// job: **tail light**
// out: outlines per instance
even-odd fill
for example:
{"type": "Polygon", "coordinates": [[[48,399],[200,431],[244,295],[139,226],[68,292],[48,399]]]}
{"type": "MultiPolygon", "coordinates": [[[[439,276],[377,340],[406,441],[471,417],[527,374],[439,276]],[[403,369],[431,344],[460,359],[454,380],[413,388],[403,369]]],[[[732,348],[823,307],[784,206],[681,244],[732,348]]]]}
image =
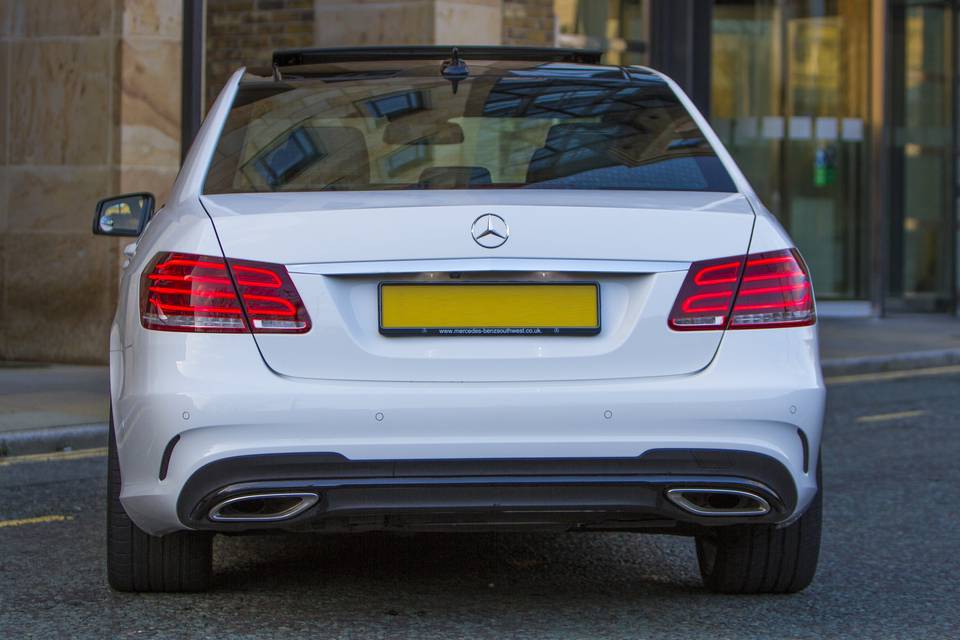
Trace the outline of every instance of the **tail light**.
{"type": "Polygon", "coordinates": [[[230,333],[305,333],[312,325],[300,297],[284,266],[273,264],[178,253],[159,253],[143,272],[140,290],[141,324],[148,329],[172,331],[230,333]]]}
{"type": "Polygon", "coordinates": [[[669,326],[676,330],[700,330],[765,328],[813,325],[816,321],[812,288],[806,266],[796,250],[784,250],[743,256],[697,262],[691,265],[669,318],[669,326]]]}

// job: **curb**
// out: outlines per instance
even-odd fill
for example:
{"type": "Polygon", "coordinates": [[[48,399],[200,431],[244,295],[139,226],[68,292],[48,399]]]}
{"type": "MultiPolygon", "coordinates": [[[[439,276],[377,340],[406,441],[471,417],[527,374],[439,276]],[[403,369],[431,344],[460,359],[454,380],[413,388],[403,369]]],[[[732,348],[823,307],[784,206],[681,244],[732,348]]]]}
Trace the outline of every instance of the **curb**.
{"type": "Polygon", "coordinates": [[[874,373],[881,372],[953,365],[960,364],[960,349],[944,349],[927,351],[907,352],[885,355],[848,358],[838,358],[824,359],[822,363],[823,375],[830,376],[874,373]]]}
{"type": "Polygon", "coordinates": [[[0,433],[0,457],[52,452],[56,451],[103,447],[107,446],[107,437],[108,431],[106,422],[89,424],[58,426],[0,433]]]}

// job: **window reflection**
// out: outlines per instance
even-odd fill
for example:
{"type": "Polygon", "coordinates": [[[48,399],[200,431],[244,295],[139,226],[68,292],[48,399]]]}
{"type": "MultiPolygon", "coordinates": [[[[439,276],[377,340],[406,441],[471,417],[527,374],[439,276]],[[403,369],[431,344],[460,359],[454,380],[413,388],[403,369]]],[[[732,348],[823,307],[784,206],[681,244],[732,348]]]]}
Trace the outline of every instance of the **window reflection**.
{"type": "Polygon", "coordinates": [[[322,152],[304,128],[297,128],[279,144],[265,152],[251,163],[254,167],[272,188],[277,188],[285,184],[308,166],[326,157],[326,153],[322,152]]]}
{"type": "Polygon", "coordinates": [[[716,0],[713,13],[711,123],[768,208],[784,223],[809,263],[820,299],[862,297],[867,295],[868,198],[866,145],[863,125],[869,113],[870,41],[870,2],[809,3],[796,0],[716,0]]]}
{"type": "Polygon", "coordinates": [[[244,85],[227,124],[205,187],[207,193],[262,191],[489,188],[638,189],[736,191],[730,177],[684,107],[660,78],[641,72],[629,77],[611,68],[547,64],[520,70],[490,68],[475,62],[473,74],[454,95],[448,82],[433,75],[330,82],[331,76],[322,73],[322,80],[287,81],[287,90],[266,92],[258,84],[244,85]]]}

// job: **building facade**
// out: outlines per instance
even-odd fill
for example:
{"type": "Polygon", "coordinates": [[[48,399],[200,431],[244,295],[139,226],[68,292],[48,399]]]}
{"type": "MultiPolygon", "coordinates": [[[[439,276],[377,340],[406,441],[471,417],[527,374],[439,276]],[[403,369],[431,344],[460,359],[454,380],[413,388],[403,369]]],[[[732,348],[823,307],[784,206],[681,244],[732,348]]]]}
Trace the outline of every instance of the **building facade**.
{"type": "Polygon", "coordinates": [[[117,300],[117,283],[123,242],[91,236],[92,210],[98,199],[112,193],[155,191],[162,199],[174,180],[179,167],[181,14],[181,0],[0,0],[0,360],[71,362],[106,362],[109,326],[117,300]]]}
{"type": "Polygon", "coordinates": [[[957,306],[957,83],[956,0],[397,0],[385,2],[270,2],[273,20],[299,20],[299,31],[281,24],[266,28],[264,11],[229,0],[209,0],[207,12],[208,101],[240,60],[267,63],[271,48],[319,45],[442,43],[546,44],[603,49],[608,63],[652,65],[676,78],[700,105],[765,202],[789,230],[810,263],[823,309],[828,313],[877,314],[900,311],[956,312],[957,306]],[[312,34],[302,25],[314,21],[312,34]],[[249,48],[235,55],[243,41],[249,48]]]}
{"type": "Polygon", "coordinates": [[[0,360],[104,362],[122,244],[88,234],[94,203],[103,194],[146,190],[157,193],[161,203],[175,176],[181,152],[181,110],[185,104],[188,121],[199,118],[235,67],[268,65],[273,49],[318,46],[414,44],[513,44],[600,48],[610,63],[649,65],[669,73],[692,95],[772,211],[781,219],[810,263],[822,311],[829,314],[878,314],[903,311],[956,312],[958,272],[957,57],[958,0],[205,0],[83,0],[0,0],[0,360]],[[181,95],[181,51],[188,70],[203,70],[181,95]],[[190,7],[201,3],[199,26],[190,7]]]}
{"type": "Polygon", "coordinates": [[[711,17],[711,121],[769,207],[787,227],[812,266],[819,299],[871,302],[873,311],[955,311],[957,303],[957,82],[956,3],[951,1],[865,0],[799,1],[716,0],[711,17]]]}

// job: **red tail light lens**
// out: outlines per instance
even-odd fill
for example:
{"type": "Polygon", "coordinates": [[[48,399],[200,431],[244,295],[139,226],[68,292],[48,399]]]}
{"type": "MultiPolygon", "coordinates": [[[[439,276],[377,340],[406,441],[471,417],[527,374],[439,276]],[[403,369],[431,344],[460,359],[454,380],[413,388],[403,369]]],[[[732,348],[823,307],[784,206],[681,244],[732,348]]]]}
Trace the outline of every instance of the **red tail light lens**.
{"type": "Polygon", "coordinates": [[[234,333],[305,333],[312,324],[287,270],[282,265],[177,253],[160,253],[145,269],[141,279],[140,304],[142,325],[148,329],[172,331],[234,333]]]}
{"type": "Polygon", "coordinates": [[[746,329],[812,325],[816,322],[812,289],[806,265],[795,250],[783,250],[693,263],[688,273],[669,318],[670,327],[677,330],[746,329]]]}
{"type": "Polygon", "coordinates": [[[816,320],[812,287],[806,265],[795,249],[749,255],[732,313],[730,328],[739,329],[770,327],[803,326],[814,324],[816,320]]]}

